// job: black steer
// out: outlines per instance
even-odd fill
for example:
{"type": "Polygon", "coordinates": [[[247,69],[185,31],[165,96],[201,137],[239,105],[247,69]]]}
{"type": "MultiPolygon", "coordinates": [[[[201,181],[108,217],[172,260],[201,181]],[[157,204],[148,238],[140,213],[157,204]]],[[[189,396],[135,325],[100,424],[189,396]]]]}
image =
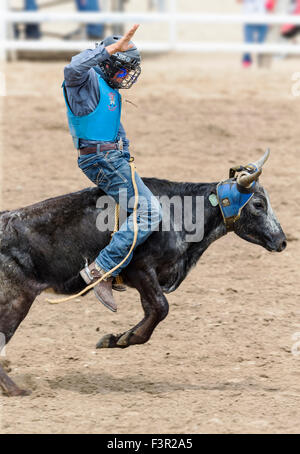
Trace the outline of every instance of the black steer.
{"type": "MultiPolygon", "coordinates": [[[[53,288],[57,293],[70,294],[78,292],[84,288],[85,284],[79,274],[87,259],[91,263],[110,239],[110,230],[100,231],[96,226],[96,219],[102,209],[96,207],[97,200],[104,193],[96,187],[43,201],[25,208],[0,213],[0,332],[5,343],[9,342],[19,325],[25,317],[37,295],[47,288],[53,288]]],[[[122,274],[125,283],[139,291],[145,317],[134,327],[119,335],[108,334],[97,343],[98,348],[126,347],[147,342],[157,324],[168,315],[168,303],[164,294],[175,290],[211,243],[226,234],[227,231],[219,204],[212,203],[212,195],[216,201],[217,183],[180,183],[146,177],[144,181],[156,197],[166,196],[183,200],[187,195],[194,201],[201,195],[204,201],[203,234],[199,241],[194,242],[186,241],[187,233],[183,224],[181,229],[175,228],[174,214],[166,213],[170,221],[170,229],[154,231],[144,244],[136,248],[131,262],[122,274]]],[[[271,251],[282,251],[286,245],[286,238],[272,210],[266,191],[257,181],[263,162],[259,160],[258,167],[260,171],[253,174],[245,167],[240,179],[234,178],[232,183],[246,186],[253,185],[253,195],[233,224],[232,228],[238,236],[246,240],[260,245],[271,251]]],[[[27,393],[16,386],[0,365],[0,385],[7,395],[22,395],[27,393]]],[[[194,220],[196,216],[196,204],[192,202],[190,211],[194,220]]]]}

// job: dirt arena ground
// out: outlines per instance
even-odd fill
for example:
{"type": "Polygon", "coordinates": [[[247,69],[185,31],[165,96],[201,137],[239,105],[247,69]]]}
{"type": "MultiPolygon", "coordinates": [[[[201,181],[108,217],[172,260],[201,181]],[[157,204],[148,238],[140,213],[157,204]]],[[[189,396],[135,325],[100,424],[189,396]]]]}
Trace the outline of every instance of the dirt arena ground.
{"type": "MultiPolygon", "coordinates": [[[[124,102],[124,121],[141,176],[155,176],[176,181],[218,181],[227,177],[229,166],[256,160],[269,145],[272,153],[261,180],[269,192],[273,206],[289,239],[288,249],[280,254],[272,254],[231,234],[213,244],[176,292],[168,296],[171,311],[146,345],[131,347],[125,350],[95,350],[96,343],[103,334],[124,331],[141,319],[142,312],[137,293],[133,289],[116,296],[119,306],[118,314],[112,314],[94,300],[93,295],[57,306],[45,303],[46,293],[40,296],[6,349],[13,380],[32,391],[32,396],[24,398],[1,398],[0,431],[4,433],[257,433],[283,432],[300,432],[300,356],[291,352],[300,338],[299,273],[300,244],[299,239],[300,202],[299,185],[300,139],[299,135],[300,99],[291,95],[292,74],[300,69],[300,60],[275,61],[272,71],[252,69],[248,72],[240,68],[238,57],[188,56],[163,55],[144,61],[140,82],[122,98],[134,102],[137,106],[124,102]]],[[[86,187],[90,183],[77,167],[76,156],[67,130],[61,86],[64,62],[50,63],[17,62],[7,65],[7,95],[4,99],[4,150],[2,156],[3,180],[1,209],[11,209],[86,187]]]]}

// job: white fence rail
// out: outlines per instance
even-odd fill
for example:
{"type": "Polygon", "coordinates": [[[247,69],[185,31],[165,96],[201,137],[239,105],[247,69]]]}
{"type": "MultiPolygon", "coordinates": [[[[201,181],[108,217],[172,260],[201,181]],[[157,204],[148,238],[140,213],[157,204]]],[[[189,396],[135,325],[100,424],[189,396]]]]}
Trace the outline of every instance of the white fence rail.
{"type": "Polygon", "coordinates": [[[64,22],[97,23],[101,22],[118,23],[149,23],[158,22],[177,23],[228,24],[258,23],[267,24],[273,24],[290,23],[300,25],[300,15],[276,14],[277,15],[267,14],[251,14],[247,15],[241,14],[215,14],[193,13],[172,13],[168,12],[160,13],[114,13],[96,12],[92,13],[84,12],[80,13],[72,12],[64,13],[42,12],[13,12],[7,11],[2,18],[5,22],[20,22],[24,23],[43,22],[64,22]]]}
{"type": "Polygon", "coordinates": [[[36,12],[16,12],[8,11],[5,7],[6,0],[0,0],[2,9],[0,5],[0,57],[5,58],[9,50],[29,50],[33,51],[52,50],[63,51],[70,50],[81,50],[92,46],[90,41],[39,40],[32,41],[26,40],[10,40],[7,36],[7,24],[18,23],[74,22],[83,24],[90,23],[107,23],[111,24],[120,23],[159,23],[166,24],[169,28],[169,40],[164,42],[136,42],[142,51],[158,52],[160,51],[236,52],[250,51],[255,53],[300,54],[300,45],[280,44],[273,43],[259,44],[193,42],[179,42],[177,35],[177,24],[187,23],[194,24],[242,24],[246,23],[277,24],[289,23],[300,25],[300,16],[283,14],[253,15],[223,14],[181,13],[176,12],[176,5],[175,0],[171,0],[171,8],[169,12],[155,13],[74,13],[36,12]]]}

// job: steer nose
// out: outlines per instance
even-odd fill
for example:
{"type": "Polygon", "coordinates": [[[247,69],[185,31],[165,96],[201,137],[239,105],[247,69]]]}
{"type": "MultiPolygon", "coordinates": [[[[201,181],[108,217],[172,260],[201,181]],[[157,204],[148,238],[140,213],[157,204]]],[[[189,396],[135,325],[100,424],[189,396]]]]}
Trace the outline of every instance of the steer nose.
{"type": "Polygon", "coordinates": [[[286,247],[287,245],[287,241],[285,240],[283,240],[277,249],[278,252],[282,252],[286,247]]]}

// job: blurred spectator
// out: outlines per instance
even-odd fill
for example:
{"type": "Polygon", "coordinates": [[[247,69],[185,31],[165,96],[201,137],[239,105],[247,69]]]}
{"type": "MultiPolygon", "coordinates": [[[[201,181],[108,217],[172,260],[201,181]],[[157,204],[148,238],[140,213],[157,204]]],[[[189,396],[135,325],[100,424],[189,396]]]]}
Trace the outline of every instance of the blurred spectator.
{"type": "MultiPolygon", "coordinates": [[[[82,28],[79,28],[72,32],[64,35],[64,39],[86,38],[92,40],[101,40],[104,35],[104,24],[99,24],[94,23],[90,24],[87,24],[85,28],[85,37],[82,32],[82,28]]],[[[76,7],[79,12],[101,12],[100,0],[74,0],[76,7]]],[[[25,24],[24,30],[26,38],[31,39],[38,39],[41,37],[40,24],[25,24]]],[[[24,0],[24,11],[38,11],[38,0],[24,0]]],[[[111,5],[112,11],[124,11],[124,5],[129,0],[111,0],[111,5]]],[[[113,24],[112,30],[114,34],[123,34],[123,24],[113,24]]],[[[14,34],[17,39],[20,34],[19,24],[15,24],[14,29],[14,34]]],[[[164,0],[158,0],[156,1],[164,2],[164,0]]]]}
{"type": "MultiPolygon", "coordinates": [[[[289,24],[284,24],[281,28],[281,35],[286,38],[294,38],[300,31],[300,27],[299,25],[289,24]]],[[[288,9],[288,13],[292,14],[296,14],[299,15],[300,13],[300,0],[290,0],[288,9]]]]}
{"type": "MultiPolygon", "coordinates": [[[[268,31],[268,25],[264,24],[244,24],[244,38],[245,42],[250,44],[255,43],[261,44],[265,41],[268,31]]],[[[240,3],[243,3],[243,9],[246,14],[264,14],[268,11],[272,11],[275,5],[275,0],[236,0],[240,3]]],[[[247,67],[251,66],[252,62],[252,58],[250,53],[245,53],[243,56],[243,66],[247,67]]]]}
{"type": "MultiPolygon", "coordinates": [[[[27,39],[39,39],[41,36],[40,28],[39,24],[25,24],[25,35],[27,39]]],[[[37,6],[36,0],[25,0],[24,5],[25,12],[26,11],[37,11],[38,7],[37,6]]],[[[17,30],[17,36],[19,32],[17,30]]]]}
{"type": "MultiPolygon", "coordinates": [[[[100,9],[100,5],[98,0],[75,0],[75,1],[78,11],[83,12],[98,12],[102,9],[100,9]]],[[[104,25],[102,24],[98,24],[92,23],[94,24],[87,24],[86,29],[86,34],[88,39],[102,39],[104,34],[104,25]]]]}

